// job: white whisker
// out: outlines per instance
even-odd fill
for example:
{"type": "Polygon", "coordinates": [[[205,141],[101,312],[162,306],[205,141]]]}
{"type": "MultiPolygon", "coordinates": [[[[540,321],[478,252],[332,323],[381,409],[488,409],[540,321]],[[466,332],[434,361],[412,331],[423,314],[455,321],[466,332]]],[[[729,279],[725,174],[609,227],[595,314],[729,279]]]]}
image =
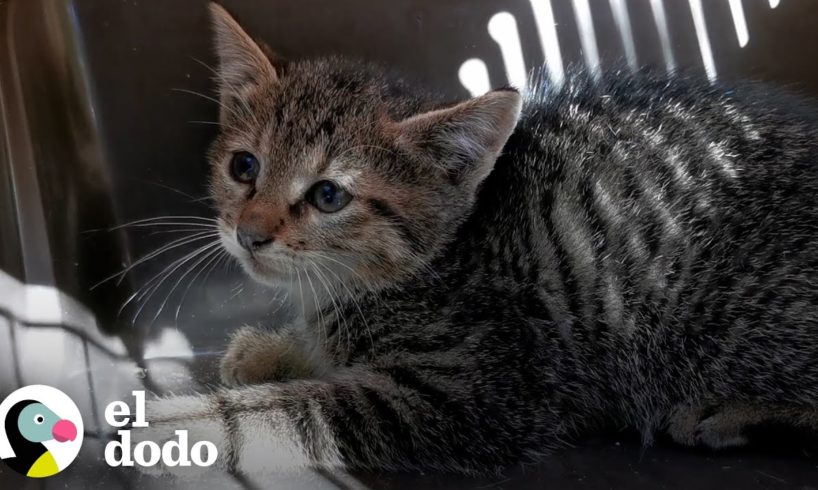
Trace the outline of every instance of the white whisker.
{"type": "Polygon", "coordinates": [[[308,282],[308,284],[313,293],[313,302],[315,306],[316,310],[316,316],[319,322],[319,326],[322,330],[323,334],[322,335],[326,340],[327,335],[326,323],[325,325],[324,321],[323,313],[320,305],[318,295],[309,276],[309,271],[305,269],[305,276],[308,282]]]}
{"type": "MultiPolygon", "coordinates": [[[[336,279],[347,292],[349,300],[357,310],[361,318],[363,325],[372,345],[374,345],[370,327],[369,326],[365,315],[356,297],[341,278],[325,264],[321,264],[315,261],[314,265],[322,267],[329,273],[333,275],[336,279]]],[[[349,330],[347,319],[344,317],[344,322],[348,330],[349,330]]],[[[338,295],[339,301],[340,303],[340,295],[338,295]]]]}
{"type": "MultiPolygon", "coordinates": [[[[305,258],[306,262],[311,266],[316,273],[316,277],[320,281],[331,301],[336,318],[335,320],[338,325],[339,339],[340,341],[341,321],[344,321],[345,330],[349,332],[347,321],[333,295],[334,288],[330,289],[330,284],[327,279],[318,268],[314,261],[305,258]]],[[[349,341],[349,334],[347,334],[347,338],[349,341]]]]}
{"type": "MultiPolygon", "coordinates": [[[[152,325],[160,315],[176,289],[186,277],[202,263],[209,258],[216,255],[222,249],[218,248],[214,249],[212,248],[205,253],[203,253],[201,257],[190,265],[186,271],[177,279],[167,294],[154,315],[150,323],[152,325]]],[[[219,246],[219,243],[215,244],[219,246]]]]}
{"type": "MultiPolygon", "coordinates": [[[[223,85],[227,86],[233,93],[238,94],[240,93],[237,87],[233,84],[217,70],[198,58],[192,57],[190,58],[210,71],[211,73],[215,75],[216,79],[220,86],[223,85]]],[[[237,97],[237,98],[248,115],[252,115],[253,113],[250,108],[245,99],[241,97],[237,97]]],[[[257,124],[258,120],[256,120],[257,124]]]]}
{"type": "Polygon", "coordinates": [[[305,309],[303,292],[302,281],[300,276],[300,272],[297,267],[294,266],[294,269],[297,275],[298,279],[299,289],[301,302],[302,312],[302,317],[306,322],[306,313],[305,309]]]}
{"type": "MultiPolygon", "coordinates": [[[[205,245],[197,249],[172,263],[150,279],[147,283],[140,288],[140,290],[145,289],[145,292],[139,294],[136,298],[137,301],[141,301],[141,305],[132,319],[133,325],[150,299],[166,280],[172,276],[178,269],[191,260],[221,244],[217,239],[213,242],[205,245]],[[156,281],[156,285],[149,286],[156,281]]],[[[122,306],[121,311],[127,304],[127,303],[122,306]]]]}
{"type": "Polygon", "coordinates": [[[91,286],[90,291],[113,279],[119,277],[116,284],[119,285],[127,274],[136,267],[164,253],[173,249],[193,243],[197,241],[218,236],[215,232],[208,231],[204,232],[198,232],[188,236],[176,239],[154,251],[140,258],[121,271],[111,275],[91,286]]]}
{"type": "MultiPolygon", "coordinates": [[[[212,270],[212,269],[220,258],[227,253],[224,249],[217,249],[215,254],[211,256],[211,257],[191,279],[189,282],[182,295],[177,306],[174,316],[174,324],[178,327],[178,318],[188,293],[195,282],[200,275],[207,270],[212,270]]],[[[207,283],[203,281],[203,285],[207,283]]]]}
{"type": "Polygon", "coordinates": [[[207,100],[211,101],[217,104],[226,111],[233,115],[235,117],[240,120],[242,119],[241,115],[233,109],[227,106],[227,105],[216,99],[207,95],[194,91],[186,89],[178,88],[173,88],[170,90],[174,91],[188,94],[200,97],[207,100]]]}

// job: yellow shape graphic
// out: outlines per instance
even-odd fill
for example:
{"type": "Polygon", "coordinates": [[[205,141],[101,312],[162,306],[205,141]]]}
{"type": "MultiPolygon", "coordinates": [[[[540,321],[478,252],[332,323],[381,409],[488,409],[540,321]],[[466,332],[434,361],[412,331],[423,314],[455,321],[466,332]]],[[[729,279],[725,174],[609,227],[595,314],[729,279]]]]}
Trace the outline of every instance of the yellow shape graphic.
{"type": "Polygon", "coordinates": [[[27,476],[34,478],[42,478],[51,476],[60,472],[60,470],[55,460],[50,451],[45,451],[35,462],[28,471],[27,476]]]}

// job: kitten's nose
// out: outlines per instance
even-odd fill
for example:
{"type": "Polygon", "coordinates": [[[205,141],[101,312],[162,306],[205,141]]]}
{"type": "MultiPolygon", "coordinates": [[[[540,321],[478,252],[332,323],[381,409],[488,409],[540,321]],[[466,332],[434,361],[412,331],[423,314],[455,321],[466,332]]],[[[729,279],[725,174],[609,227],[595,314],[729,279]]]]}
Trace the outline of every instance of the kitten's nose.
{"type": "Polygon", "coordinates": [[[273,242],[276,234],[283,222],[279,217],[274,206],[260,201],[251,201],[245,207],[240,214],[237,225],[236,234],[238,243],[246,250],[253,252],[273,242]]]}
{"type": "Polygon", "coordinates": [[[245,249],[251,252],[255,251],[268,244],[273,242],[273,237],[268,233],[251,223],[249,224],[241,224],[237,229],[237,239],[240,245],[245,249]]]}

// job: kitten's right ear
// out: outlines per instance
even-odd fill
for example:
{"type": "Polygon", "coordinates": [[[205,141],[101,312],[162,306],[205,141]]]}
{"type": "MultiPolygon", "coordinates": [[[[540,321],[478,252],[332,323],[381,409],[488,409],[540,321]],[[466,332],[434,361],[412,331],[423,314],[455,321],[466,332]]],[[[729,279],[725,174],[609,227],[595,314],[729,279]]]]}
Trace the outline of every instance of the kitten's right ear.
{"type": "Polygon", "coordinates": [[[390,126],[391,131],[397,138],[398,145],[433,162],[434,166],[445,172],[451,182],[461,188],[473,193],[492,170],[499,153],[512,133],[520,116],[522,104],[521,95],[514,89],[498,89],[448,108],[434,110],[413,116],[390,126]]]}
{"type": "Polygon", "coordinates": [[[215,35],[215,46],[218,59],[219,89],[223,99],[232,95],[239,96],[250,86],[268,83],[275,83],[278,79],[277,73],[271,62],[262,49],[240,26],[236,21],[221,5],[211,2],[209,7],[215,35]]]}

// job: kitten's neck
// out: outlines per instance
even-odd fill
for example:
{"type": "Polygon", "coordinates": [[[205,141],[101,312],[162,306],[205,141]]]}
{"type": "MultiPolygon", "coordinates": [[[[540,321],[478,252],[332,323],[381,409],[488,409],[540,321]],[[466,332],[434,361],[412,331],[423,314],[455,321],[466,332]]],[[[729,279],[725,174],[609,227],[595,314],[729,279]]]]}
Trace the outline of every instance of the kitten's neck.
{"type": "Polygon", "coordinates": [[[543,223],[538,211],[530,208],[539,199],[532,199],[532,195],[546,193],[545,189],[551,186],[547,182],[532,186],[532,182],[542,180],[534,179],[521,170],[522,166],[515,162],[513,153],[501,156],[493,173],[486,179],[472,210],[453,236],[427,268],[438,275],[430,282],[439,288],[460,288],[462,279],[469,278],[482,280],[500,279],[507,274],[514,276],[514,266],[519,265],[520,255],[530,252],[532,247],[541,248],[548,238],[545,233],[536,233],[531,224],[532,220],[543,223]]]}
{"type": "Polygon", "coordinates": [[[346,306],[352,304],[365,294],[361,289],[351,284],[339,283],[340,278],[312,273],[303,272],[288,287],[288,294],[289,302],[293,314],[303,317],[309,324],[322,318],[342,312],[346,306]]]}

